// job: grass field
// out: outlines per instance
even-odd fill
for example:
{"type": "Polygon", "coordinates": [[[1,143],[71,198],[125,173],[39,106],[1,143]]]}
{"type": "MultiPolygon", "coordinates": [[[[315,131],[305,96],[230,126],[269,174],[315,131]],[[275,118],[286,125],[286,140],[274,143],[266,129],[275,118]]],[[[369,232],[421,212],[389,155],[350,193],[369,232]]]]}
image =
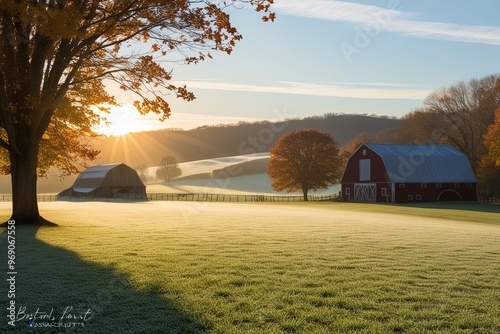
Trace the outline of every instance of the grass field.
{"type": "MultiPolygon", "coordinates": [[[[497,206],[444,206],[411,207],[334,203],[258,204],[166,202],[122,203],[55,203],[40,203],[44,217],[58,223],[61,227],[37,229],[18,227],[16,231],[16,305],[24,315],[36,311],[50,313],[57,323],[68,307],[72,307],[70,319],[64,318],[62,323],[81,323],[85,326],[63,332],[90,333],[389,333],[500,333],[500,226],[497,206]]],[[[23,318],[12,330],[3,315],[0,332],[33,333],[23,318]]],[[[2,263],[6,263],[7,236],[4,230],[0,237],[2,263]]],[[[0,303],[7,306],[7,282],[2,279],[0,303]]],[[[8,219],[9,203],[0,203],[0,219],[8,219]]],[[[57,329],[43,329],[34,333],[59,333],[57,329]]]]}

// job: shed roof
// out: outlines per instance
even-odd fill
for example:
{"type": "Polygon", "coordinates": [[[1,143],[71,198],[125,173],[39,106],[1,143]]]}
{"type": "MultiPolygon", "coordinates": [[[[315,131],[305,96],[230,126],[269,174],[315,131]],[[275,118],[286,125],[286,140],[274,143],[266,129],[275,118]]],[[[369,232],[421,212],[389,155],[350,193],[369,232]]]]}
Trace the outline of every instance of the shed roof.
{"type": "Polygon", "coordinates": [[[74,191],[80,193],[89,193],[95,190],[97,188],[73,188],[74,191]]]}
{"type": "Polygon", "coordinates": [[[410,183],[476,183],[477,179],[466,156],[450,145],[406,145],[384,144],[363,144],[368,148],[378,154],[383,160],[391,182],[410,183]]]}
{"type": "Polygon", "coordinates": [[[124,163],[113,163],[115,164],[111,164],[99,165],[91,166],[82,171],[81,174],[88,173],[104,173],[101,175],[104,175],[109,171],[114,168],[124,163]]]}
{"type": "Polygon", "coordinates": [[[98,188],[102,185],[105,178],[110,171],[117,167],[122,165],[128,168],[131,168],[122,163],[115,163],[111,164],[91,166],[82,171],[75,181],[72,187],[75,192],[85,193],[89,193],[98,188]]]}

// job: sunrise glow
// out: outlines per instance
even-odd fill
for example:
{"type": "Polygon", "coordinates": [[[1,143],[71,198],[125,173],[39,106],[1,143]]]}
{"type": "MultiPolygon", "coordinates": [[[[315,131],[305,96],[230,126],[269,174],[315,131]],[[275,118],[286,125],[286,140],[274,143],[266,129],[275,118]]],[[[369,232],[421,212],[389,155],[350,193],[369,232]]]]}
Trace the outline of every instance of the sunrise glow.
{"type": "Polygon", "coordinates": [[[119,107],[111,107],[111,113],[104,116],[108,122],[103,122],[97,127],[96,127],[95,131],[101,134],[108,136],[116,136],[126,134],[131,132],[135,132],[142,131],[140,122],[139,121],[140,114],[132,107],[124,106],[119,107]]]}

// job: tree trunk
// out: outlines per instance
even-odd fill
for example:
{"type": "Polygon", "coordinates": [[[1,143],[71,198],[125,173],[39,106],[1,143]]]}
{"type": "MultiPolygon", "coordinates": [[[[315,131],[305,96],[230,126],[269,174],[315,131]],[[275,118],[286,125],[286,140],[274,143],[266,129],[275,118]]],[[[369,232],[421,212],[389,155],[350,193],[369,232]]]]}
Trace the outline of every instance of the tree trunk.
{"type": "Polygon", "coordinates": [[[303,193],[304,201],[308,201],[308,189],[304,188],[303,189],[303,193]]]}
{"type": "Polygon", "coordinates": [[[32,148],[27,150],[27,154],[23,156],[17,154],[11,153],[10,157],[11,167],[12,193],[12,213],[11,220],[15,220],[16,225],[54,225],[47,221],[40,216],[37,201],[37,150],[32,148]]]}

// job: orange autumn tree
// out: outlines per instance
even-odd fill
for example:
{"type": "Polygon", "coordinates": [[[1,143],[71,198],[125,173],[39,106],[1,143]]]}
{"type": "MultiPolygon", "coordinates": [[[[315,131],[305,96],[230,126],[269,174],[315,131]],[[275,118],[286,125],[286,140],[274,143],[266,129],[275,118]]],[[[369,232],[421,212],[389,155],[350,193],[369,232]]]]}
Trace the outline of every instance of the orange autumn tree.
{"type": "Polygon", "coordinates": [[[348,142],[342,149],[339,154],[340,159],[340,163],[342,167],[345,167],[349,159],[354,152],[364,143],[373,142],[369,136],[366,132],[361,132],[358,136],[348,142]]]}
{"type": "Polygon", "coordinates": [[[220,51],[230,54],[236,44],[242,37],[231,23],[227,11],[237,3],[245,3],[264,13],[264,20],[274,20],[274,13],[269,12],[273,0],[238,0],[222,2],[215,0],[145,0],[139,1],[117,0],[18,0],[18,1],[0,1],[0,148],[6,158],[0,158],[2,170],[11,174],[13,202],[12,218],[18,224],[40,224],[45,221],[40,216],[36,196],[37,174],[43,174],[47,168],[54,165],[69,173],[75,171],[74,162],[95,158],[97,152],[81,141],[80,137],[96,135],[91,129],[102,121],[97,110],[105,112],[116,103],[114,96],[107,90],[106,81],[115,82],[117,86],[136,95],[135,106],[142,115],[151,112],[158,114],[161,119],[169,118],[171,110],[164,96],[170,93],[187,101],[195,98],[184,86],[176,86],[170,83],[172,72],[160,65],[160,61],[172,61],[174,55],[190,65],[211,57],[210,51],[220,51]]]}
{"type": "Polygon", "coordinates": [[[487,132],[485,136],[485,144],[488,149],[488,153],[491,158],[497,166],[500,166],[500,108],[497,108],[495,115],[495,119],[494,123],[490,125],[487,132]]]}
{"type": "Polygon", "coordinates": [[[300,130],[294,131],[280,138],[270,150],[270,160],[267,172],[269,176],[273,181],[272,186],[276,191],[288,190],[289,192],[296,191],[303,191],[304,201],[308,201],[308,194],[309,190],[314,190],[323,189],[338,182],[341,167],[339,155],[339,148],[337,143],[330,134],[314,129],[300,130]]]}
{"type": "Polygon", "coordinates": [[[478,177],[481,182],[481,188],[482,194],[487,196],[496,195],[496,196],[500,195],[500,108],[497,108],[495,115],[495,119],[494,123],[490,125],[484,139],[485,139],[484,143],[487,148],[487,154],[484,155],[481,161],[478,171],[478,177]]]}

